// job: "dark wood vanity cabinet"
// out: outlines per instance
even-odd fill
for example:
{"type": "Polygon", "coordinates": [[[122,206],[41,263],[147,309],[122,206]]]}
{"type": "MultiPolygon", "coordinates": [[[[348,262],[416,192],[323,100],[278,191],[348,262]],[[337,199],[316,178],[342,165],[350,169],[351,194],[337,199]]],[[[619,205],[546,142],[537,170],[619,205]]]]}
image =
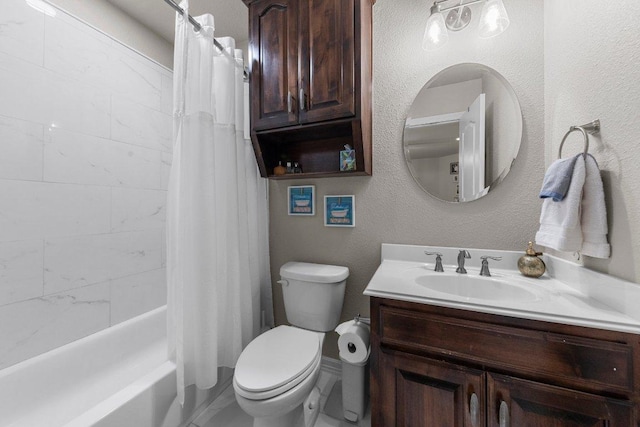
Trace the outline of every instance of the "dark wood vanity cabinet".
{"type": "Polygon", "coordinates": [[[280,162],[293,161],[301,163],[304,173],[284,178],[335,175],[340,175],[339,153],[347,143],[356,151],[356,171],[341,174],[371,174],[371,60],[372,0],[243,0],[249,8],[249,52],[251,68],[250,95],[251,123],[251,135],[261,174],[272,177],[274,168],[280,162]]]}
{"type": "Polygon", "coordinates": [[[638,409],[640,400],[639,359],[640,339],[638,335],[500,316],[378,298],[371,298],[372,331],[371,386],[372,427],[410,426],[415,427],[588,427],[639,427],[638,409]]]}

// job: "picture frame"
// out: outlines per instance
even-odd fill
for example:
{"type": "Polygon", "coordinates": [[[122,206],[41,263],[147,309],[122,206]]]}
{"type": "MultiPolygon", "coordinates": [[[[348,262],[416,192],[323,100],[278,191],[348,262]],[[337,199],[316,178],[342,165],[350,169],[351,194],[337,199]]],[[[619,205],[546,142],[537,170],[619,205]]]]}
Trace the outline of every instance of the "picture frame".
{"type": "Polygon", "coordinates": [[[328,195],[324,197],[324,225],[327,227],[355,227],[355,195],[328,195]]]}
{"type": "Polygon", "coordinates": [[[457,175],[459,172],[459,162],[451,162],[450,165],[450,174],[453,175],[457,175]]]}
{"type": "Polygon", "coordinates": [[[288,215],[297,216],[314,216],[316,203],[315,198],[315,185],[304,185],[300,186],[288,186],[288,215]]]}

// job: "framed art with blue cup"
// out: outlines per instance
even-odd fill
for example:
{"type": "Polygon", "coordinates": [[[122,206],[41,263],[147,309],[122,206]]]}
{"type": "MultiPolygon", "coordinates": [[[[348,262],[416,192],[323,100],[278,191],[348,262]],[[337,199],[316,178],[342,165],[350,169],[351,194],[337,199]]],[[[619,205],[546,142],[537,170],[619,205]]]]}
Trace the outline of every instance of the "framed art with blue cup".
{"type": "Polygon", "coordinates": [[[312,216],[315,215],[315,185],[306,185],[304,186],[288,186],[288,215],[312,216]]]}
{"type": "Polygon", "coordinates": [[[355,227],[355,195],[332,195],[324,197],[324,225],[328,227],[355,227]]]}

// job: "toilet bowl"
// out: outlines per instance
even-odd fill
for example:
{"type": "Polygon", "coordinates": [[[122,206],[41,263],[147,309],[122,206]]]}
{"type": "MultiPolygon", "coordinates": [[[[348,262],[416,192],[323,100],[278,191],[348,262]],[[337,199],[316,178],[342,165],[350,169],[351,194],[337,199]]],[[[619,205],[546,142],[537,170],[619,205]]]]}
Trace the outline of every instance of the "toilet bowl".
{"type": "Polygon", "coordinates": [[[238,404],[245,412],[254,418],[254,427],[292,427],[303,418],[302,404],[311,394],[319,376],[325,332],[333,330],[338,323],[343,301],[345,285],[349,270],[345,267],[305,263],[290,262],[282,266],[280,272],[287,319],[293,326],[282,325],[266,332],[254,339],[242,352],[236,364],[233,385],[238,404]]]}
{"type": "Polygon", "coordinates": [[[237,401],[241,408],[255,419],[254,427],[290,427],[301,415],[302,404],[316,383],[321,368],[322,344],[325,334],[288,326],[280,326],[263,334],[250,343],[237,361],[233,384],[237,401]]]}

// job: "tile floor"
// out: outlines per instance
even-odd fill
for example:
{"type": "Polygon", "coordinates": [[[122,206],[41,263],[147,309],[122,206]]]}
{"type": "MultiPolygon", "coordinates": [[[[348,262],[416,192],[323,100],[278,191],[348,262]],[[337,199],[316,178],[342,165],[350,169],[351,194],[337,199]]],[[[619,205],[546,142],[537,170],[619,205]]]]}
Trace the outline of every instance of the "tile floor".
{"type": "MultiPolygon", "coordinates": [[[[320,374],[317,384],[321,391],[321,411],[314,427],[371,427],[369,408],[363,419],[356,423],[352,423],[344,419],[342,415],[342,388],[339,374],[323,369],[320,374]]],[[[253,418],[243,412],[236,402],[232,385],[229,385],[220,396],[193,421],[189,427],[253,427],[253,418]]],[[[304,427],[302,420],[299,427],[304,427]]]]}

